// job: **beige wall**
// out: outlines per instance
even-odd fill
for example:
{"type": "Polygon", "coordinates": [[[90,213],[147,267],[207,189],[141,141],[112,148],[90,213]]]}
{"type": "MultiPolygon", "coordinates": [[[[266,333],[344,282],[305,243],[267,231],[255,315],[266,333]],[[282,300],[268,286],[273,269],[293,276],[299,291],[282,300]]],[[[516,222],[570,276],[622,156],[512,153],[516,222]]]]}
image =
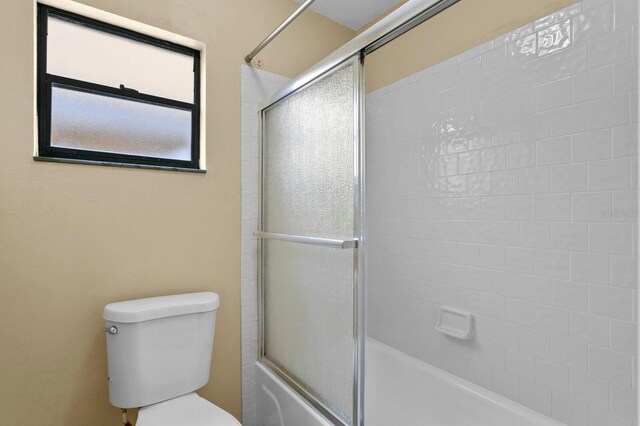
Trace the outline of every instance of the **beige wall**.
{"type": "Polygon", "coordinates": [[[467,50],[542,17],[552,12],[576,2],[576,0],[463,0],[368,56],[366,60],[366,79],[367,91],[373,91],[467,50]]]}
{"type": "MultiPolygon", "coordinates": [[[[207,289],[219,293],[222,301],[217,324],[212,381],[200,393],[239,417],[241,411],[240,362],[240,66],[244,55],[297,6],[288,0],[85,0],[89,5],[205,42],[208,48],[207,174],[198,174],[33,162],[33,3],[29,0],[3,0],[0,24],[4,34],[0,39],[0,289],[0,423],[28,425],[119,425],[119,412],[108,403],[104,336],[100,332],[102,307],[110,301],[207,289]]],[[[308,11],[261,54],[267,70],[293,77],[351,38],[354,32],[308,11]]]]}

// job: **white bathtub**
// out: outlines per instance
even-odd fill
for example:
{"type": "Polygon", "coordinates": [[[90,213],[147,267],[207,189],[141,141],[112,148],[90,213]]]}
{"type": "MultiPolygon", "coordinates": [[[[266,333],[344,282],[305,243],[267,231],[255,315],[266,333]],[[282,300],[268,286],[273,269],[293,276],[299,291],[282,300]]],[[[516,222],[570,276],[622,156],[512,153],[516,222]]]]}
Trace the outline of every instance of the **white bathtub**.
{"type": "MultiPolygon", "coordinates": [[[[365,402],[365,426],[543,426],[562,426],[562,424],[481,387],[468,382],[369,338],[366,345],[365,402]]],[[[331,424],[320,415],[261,365],[257,364],[258,405],[257,426],[327,426],[331,424]]]]}

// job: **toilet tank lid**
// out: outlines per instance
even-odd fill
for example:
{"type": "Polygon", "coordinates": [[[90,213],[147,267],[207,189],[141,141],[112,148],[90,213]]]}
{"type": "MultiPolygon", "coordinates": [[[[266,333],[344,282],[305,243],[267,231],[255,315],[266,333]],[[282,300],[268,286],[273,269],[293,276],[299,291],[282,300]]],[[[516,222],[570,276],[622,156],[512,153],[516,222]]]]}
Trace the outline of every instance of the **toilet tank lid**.
{"type": "Polygon", "coordinates": [[[219,307],[219,298],[217,294],[212,292],[200,292],[192,293],[154,297],[111,303],[104,307],[103,316],[105,320],[117,323],[133,323],[174,316],[207,312],[215,310],[219,307]]]}

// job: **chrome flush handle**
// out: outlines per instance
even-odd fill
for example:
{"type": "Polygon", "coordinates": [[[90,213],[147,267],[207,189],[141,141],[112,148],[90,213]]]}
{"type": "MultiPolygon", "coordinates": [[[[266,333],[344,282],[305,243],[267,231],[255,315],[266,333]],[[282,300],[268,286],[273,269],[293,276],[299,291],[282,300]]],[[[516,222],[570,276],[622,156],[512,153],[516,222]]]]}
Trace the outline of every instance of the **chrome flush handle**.
{"type": "Polygon", "coordinates": [[[118,330],[116,326],[113,326],[107,327],[106,326],[102,328],[101,331],[107,333],[111,335],[113,335],[117,334],[118,330]]]}

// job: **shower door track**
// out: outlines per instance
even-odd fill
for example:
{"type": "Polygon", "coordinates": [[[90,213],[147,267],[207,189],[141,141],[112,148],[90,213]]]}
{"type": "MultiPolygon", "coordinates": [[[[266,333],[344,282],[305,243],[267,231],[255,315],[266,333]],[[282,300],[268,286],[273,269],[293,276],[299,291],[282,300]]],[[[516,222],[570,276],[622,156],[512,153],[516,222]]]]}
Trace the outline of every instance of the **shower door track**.
{"type": "Polygon", "coordinates": [[[409,0],[409,1],[332,53],[308,70],[304,72],[283,88],[262,101],[258,105],[258,113],[317,79],[355,55],[371,53],[455,4],[461,0],[409,0]]]}
{"type": "Polygon", "coordinates": [[[317,398],[296,380],[277,364],[265,357],[262,357],[259,361],[261,365],[271,372],[288,386],[305,399],[324,417],[333,424],[337,426],[350,426],[343,419],[335,415],[321,400],[317,398]]]}

